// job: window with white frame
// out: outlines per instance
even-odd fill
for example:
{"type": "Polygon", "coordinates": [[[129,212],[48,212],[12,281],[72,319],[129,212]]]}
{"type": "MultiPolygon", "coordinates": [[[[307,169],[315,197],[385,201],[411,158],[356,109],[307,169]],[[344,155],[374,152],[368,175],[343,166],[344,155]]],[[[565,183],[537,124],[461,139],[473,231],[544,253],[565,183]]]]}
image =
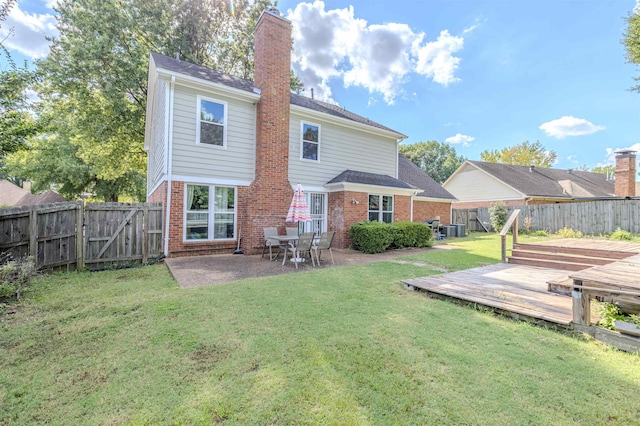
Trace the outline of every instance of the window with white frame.
{"type": "Polygon", "coordinates": [[[318,125],[302,122],[301,125],[301,159],[315,161],[319,161],[320,128],[320,126],[318,125]]]}
{"type": "Polygon", "coordinates": [[[393,196],[375,195],[369,195],[369,215],[368,219],[371,221],[376,221],[388,223],[393,223],[393,196]]]}
{"type": "Polygon", "coordinates": [[[197,143],[215,146],[226,147],[226,103],[198,96],[198,114],[196,135],[197,143]]]}
{"type": "Polygon", "coordinates": [[[236,190],[232,187],[187,184],[185,198],[185,240],[226,240],[235,238],[235,212],[236,190]]]}

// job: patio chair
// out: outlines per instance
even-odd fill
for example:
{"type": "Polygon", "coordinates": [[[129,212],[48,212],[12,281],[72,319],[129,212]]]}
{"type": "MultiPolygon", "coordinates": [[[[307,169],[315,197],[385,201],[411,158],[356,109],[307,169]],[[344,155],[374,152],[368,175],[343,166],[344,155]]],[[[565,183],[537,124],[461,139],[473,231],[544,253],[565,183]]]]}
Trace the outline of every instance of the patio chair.
{"type": "Polygon", "coordinates": [[[331,245],[333,238],[335,234],[335,231],[325,231],[321,236],[319,240],[316,244],[312,246],[312,251],[315,252],[316,258],[318,265],[320,265],[320,255],[322,250],[328,250],[330,254],[331,258],[332,264],[335,264],[332,252],[331,245]]]}
{"type": "Polygon", "coordinates": [[[269,237],[278,237],[278,232],[277,227],[263,227],[264,237],[264,245],[262,253],[262,257],[264,257],[264,254],[267,248],[269,249],[269,257],[271,261],[277,258],[281,251],[285,248],[278,240],[274,239],[270,239],[269,237]],[[272,251],[275,246],[279,249],[274,258],[272,251]]]}
{"type": "Polygon", "coordinates": [[[289,236],[297,236],[299,235],[298,230],[298,228],[291,227],[287,227],[286,230],[286,235],[289,236]]]}
{"type": "Polygon", "coordinates": [[[427,223],[427,224],[431,229],[434,240],[438,240],[440,236],[439,231],[440,221],[439,219],[435,219],[430,222],[432,223],[427,223]]]}
{"type": "Polygon", "coordinates": [[[315,235],[313,232],[308,232],[301,234],[296,245],[294,246],[291,245],[286,248],[285,257],[286,260],[287,253],[291,253],[296,269],[298,269],[298,260],[302,258],[303,255],[310,255],[312,262],[312,264],[315,268],[315,262],[313,256],[311,252],[313,244],[313,240],[315,235]]]}

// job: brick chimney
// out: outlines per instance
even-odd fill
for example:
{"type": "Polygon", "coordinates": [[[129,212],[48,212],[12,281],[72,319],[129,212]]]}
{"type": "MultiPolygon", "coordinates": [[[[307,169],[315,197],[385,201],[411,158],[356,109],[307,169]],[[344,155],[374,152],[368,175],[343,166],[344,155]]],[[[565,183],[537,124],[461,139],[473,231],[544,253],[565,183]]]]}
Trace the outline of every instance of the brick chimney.
{"type": "Polygon", "coordinates": [[[617,196],[621,196],[628,197],[635,196],[636,162],[636,151],[626,149],[624,150],[616,151],[615,194],[617,196]]]}
{"type": "Polygon", "coordinates": [[[291,34],[292,27],[290,21],[283,18],[277,9],[264,10],[258,21],[255,28],[254,83],[261,92],[261,98],[257,105],[255,178],[248,190],[244,200],[245,214],[243,237],[243,248],[247,253],[255,252],[263,246],[263,227],[268,226],[283,226],[293,194],[292,187],[288,179],[290,103],[290,76],[292,39],[291,34]]]}

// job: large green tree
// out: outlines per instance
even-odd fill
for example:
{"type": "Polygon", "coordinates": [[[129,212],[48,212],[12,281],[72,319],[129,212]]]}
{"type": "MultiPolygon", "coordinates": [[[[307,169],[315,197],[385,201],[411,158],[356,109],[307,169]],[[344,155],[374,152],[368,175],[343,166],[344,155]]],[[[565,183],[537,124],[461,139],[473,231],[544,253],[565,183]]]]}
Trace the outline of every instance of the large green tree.
{"type": "MultiPolygon", "coordinates": [[[[627,29],[624,35],[623,42],[625,46],[627,60],[631,63],[638,65],[640,64],[640,6],[636,6],[636,9],[627,18],[627,29]]],[[[637,84],[631,89],[640,92],[640,77],[635,77],[637,84]]]]}
{"type": "Polygon", "coordinates": [[[425,142],[418,142],[413,144],[403,145],[399,145],[399,151],[424,171],[437,182],[441,184],[448,179],[459,166],[466,160],[465,157],[458,155],[454,147],[446,143],[440,143],[436,141],[429,141],[425,142]]]}
{"type": "Polygon", "coordinates": [[[85,191],[93,192],[101,199],[116,202],[121,194],[143,199],[146,168],[146,157],[143,147],[149,52],[155,51],[207,66],[242,77],[251,78],[253,67],[253,28],[261,10],[274,6],[271,0],[236,0],[232,11],[229,1],[219,0],[61,0],[57,6],[59,36],[53,40],[49,55],[38,63],[38,71],[43,79],[38,91],[42,100],[39,115],[47,124],[46,132],[33,142],[30,150],[17,156],[10,164],[19,171],[29,172],[39,188],[54,184],[66,195],[76,196],[85,191]],[[65,167],[53,168],[44,166],[51,154],[50,145],[54,146],[60,161],[65,167]]]}
{"type": "Polygon", "coordinates": [[[527,166],[532,165],[545,168],[551,167],[555,162],[557,158],[556,152],[551,150],[546,150],[544,146],[538,141],[532,143],[527,140],[519,144],[499,150],[485,150],[479,155],[482,161],[497,163],[520,165],[527,166]]]}

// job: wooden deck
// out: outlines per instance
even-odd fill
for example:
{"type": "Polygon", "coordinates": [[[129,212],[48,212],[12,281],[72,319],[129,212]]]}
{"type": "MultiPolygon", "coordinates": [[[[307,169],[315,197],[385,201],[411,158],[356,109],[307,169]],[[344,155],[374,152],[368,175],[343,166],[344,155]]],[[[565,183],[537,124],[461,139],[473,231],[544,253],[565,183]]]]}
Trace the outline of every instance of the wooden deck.
{"type": "Polygon", "coordinates": [[[561,239],[535,242],[527,242],[526,245],[534,246],[568,248],[580,250],[601,250],[617,252],[628,252],[630,256],[634,254],[640,253],[640,244],[624,241],[614,241],[602,239],[576,238],[574,239],[569,238],[565,239],[561,239]]]}
{"type": "Polygon", "coordinates": [[[492,265],[439,275],[403,280],[405,284],[432,294],[461,300],[492,309],[522,319],[539,320],[569,328],[572,321],[572,298],[548,292],[548,281],[567,277],[571,271],[510,264],[495,264],[492,265]]]}

